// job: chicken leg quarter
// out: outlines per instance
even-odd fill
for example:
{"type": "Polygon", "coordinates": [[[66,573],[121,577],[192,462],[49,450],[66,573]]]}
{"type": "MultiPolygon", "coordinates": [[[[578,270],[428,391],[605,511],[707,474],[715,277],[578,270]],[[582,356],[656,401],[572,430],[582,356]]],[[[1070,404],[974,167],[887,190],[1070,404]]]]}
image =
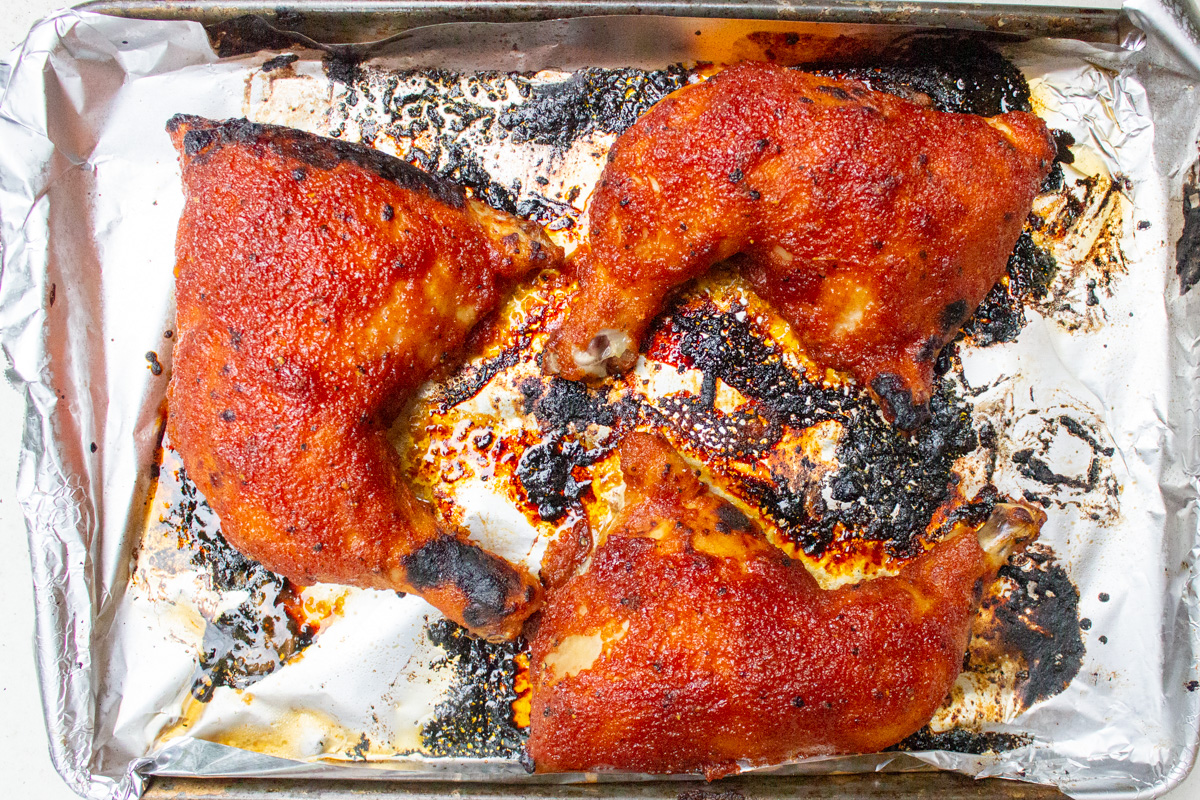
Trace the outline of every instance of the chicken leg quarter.
{"type": "Polygon", "coordinates": [[[536,227],[466,197],[462,189],[376,151],[279,127],[177,116],[167,125],[181,158],[186,203],[177,235],[177,341],[169,390],[169,435],[191,476],[220,518],[224,535],[237,548],[298,583],[331,582],[416,593],[474,633],[493,639],[512,638],[540,602],[540,585],[528,573],[470,543],[463,531],[442,525],[406,483],[386,432],[412,392],[460,347],[476,322],[498,303],[506,287],[532,269],[557,265],[562,253],[536,227]]]}
{"type": "Polygon", "coordinates": [[[626,483],[624,504],[585,570],[551,593],[531,646],[532,706],[528,753],[537,772],[609,769],[656,773],[702,772],[711,779],[739,770],[739,762],[761,767],[812,755],[876,751],[896,743],[928,721],[949,690],[961,668],[971,617],[984,582],[994,576],[1013,549],[1035,536],[1046,515],[1030,506],[999,504],[980,528],[959,523],[946,539],[902,568],[899,574],[825,592],[803,566],[772,545],[739,509],[707,490],[663,439],[633,432],[617,448],[626,483]]]}
{"type": "Polygon", "coordinates": [[[745,62],[667,96],[615,142],[589,207],[589,240],[574,262],[582,286],[564,323],[548,344],[544,368],[568,378],[593,380],[631,368],[649,323],[675,288],[735,254],[752,287],[793,324],[810,355],[822,366],[847,371],[871,389],[898,426],[909,430],[924,421],[935,358],[1000,277],[1055,153],[1054,142],[1038,117],[1017,111],[990,118],[940,112],[867,88],[855,81],[821,77],[763,63],[745,62]]]}

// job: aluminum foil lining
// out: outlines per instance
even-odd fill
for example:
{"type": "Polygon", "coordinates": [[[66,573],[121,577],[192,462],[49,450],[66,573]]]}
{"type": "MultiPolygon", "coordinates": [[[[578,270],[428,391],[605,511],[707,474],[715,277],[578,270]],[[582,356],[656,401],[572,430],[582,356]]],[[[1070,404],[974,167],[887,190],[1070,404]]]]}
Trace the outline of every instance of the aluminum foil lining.
{"type": "MultiPolygon", "coordinates": [[[[417,161],[430,156],[420,130],[401,135],[381,124],[390,103],[439,70],[478,74],[495,93],[498,112],[529,99],[502,72],[531,74],[524,88],[561,85],[582,67],[645,68],[752,57],[754,42],[888,42],[913,32],[894,28],[642,18],[591,19],[505,26],[457,24],[410,31],[345,76],[312,51],[288,50],[218,60],[200,26],[66,12],[39,25],[0,67],[0,235],[4,244],[0,321],[11,377],[28,400],[18,485],[34,556],[39,666],[54,763],[74,789],[90,797],[134,797],[149,774],[528,780],[504,735],[471,753],[447,733],[447,756],[423,738],[469,664],[519,685],[520,659],[515,651],[475,652],[416,598],[324,586],[296,588],[222,550],[213,520],[159,442],[173,323],[173,243],[182,200],[176,159],[162,128],[172,113],[250,117],[372,143],[417,161]]],[[[1161,794],[1183,778],[1195,754],[1199,700],[1197,556],[1196,295],[1200,203],[1195,164],[1200,52],[1183,16],[1149,1],[1126,7],[1143,32],[1122,49],[1055,39],[1006,44],[1002,51],[1029,78],[1035,111],[1075,139],[1064,189],[1039,200],[1048,227],[1035,238],[1059,263],[1053,284],[1021,305],[1027,321],[1016,340],[983,345],[979,335],[960,346],[954,386],[979,431],[991,424],[988,478],[1004,493],[1044,504],[1051,518],[1040,539],[1048,554],[1009,581],[1024,592],[1079,593],[1070,610],[1079,644],[1073,680],[1055,692],[1022,698],[1020,674],[968,672],[919,745],[905,752],[809,760],[769,771],[800,774],[933,767],[1054,784],[1075,797],[1161,794]],[[943,748],[946,734],[964,730],[988,746],[943,748]]],[[[396,431],[427,491],[446,502],[487,546],[533,564],[571,517],[522,512],[530,497],[499,497],[445,465],[488,465],[470,426],[518,393],[529,351],[519,349],[468,404],[445,404],[446,387],[430,386],[421,401],[444,432],[396,431]]],[[[543,219],[568,248],[583,235],[581,211],[613,132],[592,129],[564,150],[537,141],[471,142],[472,152],[508,200],[543,219]]],[[[658,368],[651,352],[638,368],[646,407],[703,393],[703,376],[658,368]]],[[[718,275],[698,287],[679,313],[742,302],[742,314],[776,330],[734,279],[718,275]]],[[[535,285],[506,312],[516,323],[555,301],[535,285]]],[[[513,438],[539,423],[511,404],[493,434],[513,438]]],[[[965,459],[954,468],[969,481],[988,466],[965,459]]],[[[709,476],[737,498],[728,472],[713,467],[709,476]]],[[[741,402],[731,388],[717,405],[736,413],[741,402]]],[[[476,696],[482,715],[507,696],[476,696]]],[[[602,463],[592,470],[597,498],[604,492],[602,463]]],[[[521,333],[500,326],[497,349],[521,333]]]]}

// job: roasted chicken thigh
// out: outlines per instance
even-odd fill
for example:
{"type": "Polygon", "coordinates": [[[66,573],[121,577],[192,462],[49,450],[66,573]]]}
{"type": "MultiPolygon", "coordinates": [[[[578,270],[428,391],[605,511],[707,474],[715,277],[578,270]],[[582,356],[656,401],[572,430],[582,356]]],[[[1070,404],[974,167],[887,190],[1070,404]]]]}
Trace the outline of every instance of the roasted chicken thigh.
{"type": "Polygon", "coordinates": [[[177,234],[177,341],[169,390],[169,435],[191,476],[221,519],[222,532],[234,546],[297,583],[333,582],[416,593],[474,633],[492,639],[512,638],[540,602],[540,584],[526,572],[470,543],[464,531],[442,524],[405,482],[387,431],[415,388],[455,353],[478,320],[496,305],[508,285],[532,269],[557,265],[562,252],[535,227],[467,197],[462,189],[375,150],[273,126],[176,116],[167,126],[181,157],[186,202],[177,234]]]}
{"type": "Polygon", "coordinates": [[[548,345],[544,368],[569,378],[593,380],[631,368],[650,322],[673,290],[735,254],[754,288],[794,325],[809,354],[823,366],[850,372],[873,392],[899,427],[910,430],[924,420],[935,358],[1000,277],[1055,153],[1054,142],[1039,118],[1019,111],[988,118],[935,111],[847,80],[814,75],[764,63],[744,62],[666,97],[616,140],[589,206],[589,240],[573,261],[582,287],[565,321],[548,345]]]}
{"type": "Polygon", "coordinates": [[[877,751],[899,741],[925,724],[946,695],[961,668],[972,614],[984,586],[1014,549],[1036,534],[1045,516],[1031,507],[999,504],[983,526],[957,525],[947,538],[902,568],[898,575],[824,591],[802,565],[772,545],[740,510],[708,490],[662,438],[633,432],[617,447],[625,482],[625,504],[606,531],[588,567],[550,594],[531,646],[532,706],[528,754],[537,772],[615,769],[651,773],[702,772],[711,779],[737,770],[740,762],[760,766],[812,755],[877,751]]]}

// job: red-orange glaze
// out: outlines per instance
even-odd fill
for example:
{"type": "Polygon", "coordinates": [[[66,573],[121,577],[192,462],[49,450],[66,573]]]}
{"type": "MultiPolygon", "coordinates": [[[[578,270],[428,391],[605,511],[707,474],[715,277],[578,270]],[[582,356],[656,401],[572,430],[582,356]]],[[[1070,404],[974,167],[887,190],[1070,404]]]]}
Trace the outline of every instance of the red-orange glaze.
{"type": "Polygon", "coordinates": [[[535,227],[465,197],[463,190],[375,150],[238,119],[220,123],[180,115],[167,126],[181,155],[185,203],[177,238],[178,337],[169,392],[169,434],[188,471],[221,519],[222,531],[232,545],[300,584],[333,582],[419,593],[449,617],[488,638],[512,638],[540,601],[539,585],[529,574],[469,543],[464,532],[443,526],[406,484],[386,432],[411,392],[458,349],[475,323],[499,302],[507,286],[533,268],[556,265],[562,253],[535,227]]]}
{"type": "Polygon", "coordinates": [[[875,751],[898,742],[925,723],[945,697],[961,667],[972,612],[990,567],[973,529],[966,528],[904,567],[900,574],[830,591],[821,590],[805,568],[768,543],[744,514],[706,489],[664,440],[645,434],[630,434],[618,448],[626,483],[626,504],[586,570],[550,594],[531,647],[533,694],[528,752],[538,772],[611,769],[653,773],[702,772],[711,779],[738,770],[738,761],[760,766],[810,755],[875,751]]]}
{"type": "Polygon", "coordinates": [[[589,241],[573,262],[583,285],[564,324],[548,343],[546,368],[574,379],[593,379],[631,367],[646,328],[672,290],[735,253],[755,289],[794,325],[807,350],[821,365],[847,371],[873,390],[900,426],[910,428],[922,422],[936,356],[1000,277],[1056,151],[1045,125],[1036,116],[1016,111],[991,118],[939,112],[868,88],[853,80],[822,77],[764,63],[744,62],[666,97],[615,142],[589,208],[589,241]]]}

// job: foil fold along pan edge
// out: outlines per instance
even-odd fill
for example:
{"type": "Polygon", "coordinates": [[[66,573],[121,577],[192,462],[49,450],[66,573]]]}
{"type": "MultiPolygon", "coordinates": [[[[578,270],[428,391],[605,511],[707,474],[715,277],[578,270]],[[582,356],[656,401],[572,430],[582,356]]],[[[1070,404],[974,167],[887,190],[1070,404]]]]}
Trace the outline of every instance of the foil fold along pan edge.
{"type": "MultiPolygon", "coordinates": [[[[22,60],[57,57],[32,47],[19,55],[6,85],[10,102],[0,105],[4,141],[12,145],[0,159],[0,194],[23,201],[30,211],[21,221],[3,217],[4,269],[0,295],[4,350],[12,365],[9,374],[25,394],[28,411],[22,444],[19,492],[30,532],[37,598],[39,665],[55,763],[74,788],[91,796],[135,796],[142,788],[141,768],[151,766],[133,757],[127,766],[101,762],[93,728],[95,697],[92,651],[109,634],[106,599],[128,576],[122,559],[120,535],[146,487],[135,485],[153,456],[155,417],[162,396],[145,375],[131,374],[125,396],[104,398],[110,403],[125,401],[138,411],[110,431],[98,417],[87,386],[73,383],[72,359],[84,370],[104,368],[104,354],[90,346],[91,326],[105,327],[100,308],[85,309],[91,287],[73,287],[53,280],[53,276],[72,277],[70,270],[98,269],[101,258],[89,236],[73,240],[62,232],[78,209],[52,209],[44,199],[51,181],[80,181],[78,189],[86,193],[88,155],[99,143],[84,136],[38,136],[46,110],[11,103],[21,93],[40,95],[46,90],[19,83],[30,79],[29,69],[17,75],[22,60]],[[55,340],[45,335],[56,291],[75,301],[55,340]],[[99,468],[86,453],[88,439],[98,439],[111,461],[99,468]],[[113,494],[127,500],[126,507],[104,507],[112,476],[124,473],[113,494]],[[29,176],[22,162],[48,165],[47,175],[29,176]]],[[[1168,411],[1178,441],[1164,485],[1177,504],[1169,512],[1179,530],[1192,532],[1190,578],[1172,590],[1179,592],[1179,615],[1163,622],[1164,633],[1194,657],[1200,608],[1195,571],[1196,479],[1200,466],[1196,432],[1196,396],[1190,393],[1168,411]]],[[[107,43],[71,27],[71,11],[42,28],[42,43],[72,36],[71,55],[84,61],[112,58],[130,75],[166,73],[175,65],[209,60],[206,37],[194,26],[170,41],[173,51],[145,58],[137,47],[152,40],[130,26],[129,49],[113,53],[107,43]]],[[[1185,14],[1147,1],[1126,6],[1170,65],[1183,74],[1200,62],[1194,33],[1185,14]]],[[[1192,381],[1199,370],[1194,345],[1199,337],[1192,293],[1178,296],[1177,281],[1167,287],[1175,325],[1172,360],[1192,381]]],[[[1174,133],[1172,144],[1157,154],[1162,172],[1178,179],[1171,184],[1173,210],[1186,202],[1180,178],[1190,160],[1185,150],[1195,142],[1194,125],[1174,133]]],[[[1183,777],[1197,745],[1193,716],[1188,754],[1153,791],[1163,791],[1183,777]]],[[[103,107],[104,94],[72,97],[80,112],[103,107]]],[[[1183,234],[1183,220],[1172,214],[1171,243],[1183,234]]],[[[172,5],[154,3],[153,8],[160,16],[172,16],[172,5]]],[[[156,221],[168,220],[173,232],[173,211],[167,208],[156,221]]],[[[161,284],[148,287],[148,293],[169,297],[161,284]]],[[[193,12],[191,4],[178,10],[178,20],[193,12]]],[[[342,4],[326,4],[335,16],[342,4]]]]}

